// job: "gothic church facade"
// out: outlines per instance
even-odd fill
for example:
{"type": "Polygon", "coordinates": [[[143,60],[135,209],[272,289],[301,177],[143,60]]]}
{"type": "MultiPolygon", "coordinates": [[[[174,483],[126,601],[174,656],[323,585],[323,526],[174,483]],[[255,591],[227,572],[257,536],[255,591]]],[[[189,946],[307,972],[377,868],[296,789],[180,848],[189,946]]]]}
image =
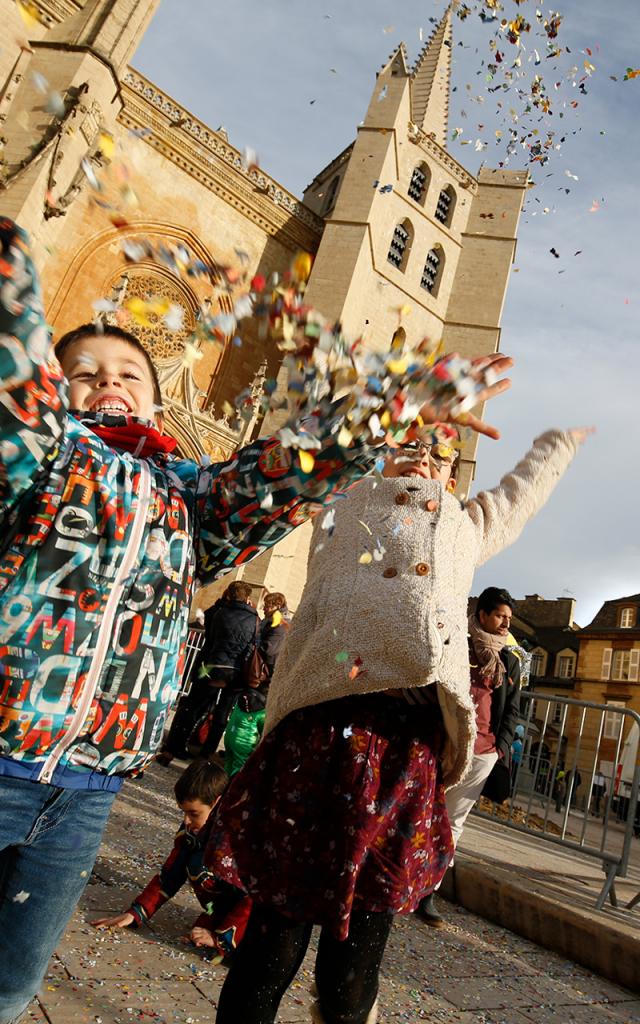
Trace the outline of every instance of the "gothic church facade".
{"type": "MultiPolygon", "coordinates": [[[[239,435],[222,413],[224,401],[280,370],[278,350],[248,332],[239,348],[229,339],[202,347],[199,360],[185,366],[182,348],[208,295],[200,283],[188,284],[149,261],[123,265],[120,233],[92,200],[82,163],[100,169],[100,136],[106,132],[125,148],[134,173],[138,205],[127,214],[127,237],[184,243],[207,263],[237,264],[239,249],[251,275],[283,271],[301,248],[316,256],[307,292],[310,303],[372,346],[385,348],[399,329],[412,344],[427,335],[468,356],[498,350],[501,318],[527,177],[526,172],[483,169],[475,178],[447,152],[453,14],[449,7],[413,66],[402,44],[378,74],[368,110],[352,144],[316,176],[300,200],[260,168],[248,167],[223,130],[213,131],[129,64],[160,0],[31,0],[37,18],[26,28],[13,0],[0,0],[0,24],[5,42],[0,53],[0,209],[30,231],[43,281],[47,315],[56,335],[92,318],[95,298],[114,296],[162,297],[183,308],[183,331],[169,332],[159,320],[139,330],[161,375],[168,426],[186,457],[226,458],[240,442],[279,425],[273,417],[253,422],[239,435]],[[52,111],[43,105],[42,81],[63,98],[64,110],[52,111]]],[[[309,531],[305,527],[243,570],[258,595],[263,588],[284,590],[294,608],[304,582],[309,531]]],[[[465,444],[461,488],[466,491],[473,474],[475,441],[465,444]]]]}

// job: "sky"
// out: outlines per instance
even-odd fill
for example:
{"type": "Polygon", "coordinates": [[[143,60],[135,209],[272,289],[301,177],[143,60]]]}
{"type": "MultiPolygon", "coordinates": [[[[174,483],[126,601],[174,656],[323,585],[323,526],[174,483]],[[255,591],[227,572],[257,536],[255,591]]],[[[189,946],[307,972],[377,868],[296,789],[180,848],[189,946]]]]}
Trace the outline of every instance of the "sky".
{"type": "MultiPolygon", "coordinates": [[[[547,598],[575,596],[577,623],[586,626],[604,601],[640,592],[640,458],[640,256],[640,205],[636,181],[640,162],[640,134],[637,130],[640,77],[623,82],[626,68],[640,69],[640,38],[637,28],[637,0],[556,0],[563,19],[558,41],[572,51],[563,57],[562,68],[589,62],[596,68],[585,83],[586,96],[564,76],[561,95],[579,106],[563,108],[552,91],[555,114],[545,121],[565,140],[544,167],[531,167],[535,187],[528,192],[503,316],[501,349],[515,359],[512,390],[487,406],[487,419],[501,430],[501,441],[480,440],[475,491],[494,486],[528,449],[532,440],[548,428],[594,425],[598,432],[585,443],[553,497],[516,544],[476,572],[474,593],[489,585],[505,586],[516,598],[536,592],[547,598]]],[[[232,145],[257,151],[263,169],[300,197],[317,172],[352,141],[367,108],[378,70],[402,39],[413,61],[445,7],[444,0],[325,0],[319,4],[274,0],[267,4],[238,0],[224,7],[208,0],[163,0],[133,63],[139,70],[213,128],[225,125],[232,145]]],[[[450,139],[449,151],[474,174],[482,162],[491,167],[506,159],[506,134],[497,142],[494,131],[508,128],[485,81],[492,29],[475,16],[454,20],[453,87],[449,128],[461,128],[469,146],[450,139]],[[486,150],[476,153],[475,140],[488,141],[486,150]]],[[[502,0],[509,16],[522,13],[535,25],[535,0],[502,0]]],[[[531,34],[523,37],[525,65],[539,44],[531,34]]],[[[527,166],[525,152],[521,150],[508,158],[512,170],[527,166]]],[[[540,69],[551,85],[555,78],[543,56],[540,69]]]]}

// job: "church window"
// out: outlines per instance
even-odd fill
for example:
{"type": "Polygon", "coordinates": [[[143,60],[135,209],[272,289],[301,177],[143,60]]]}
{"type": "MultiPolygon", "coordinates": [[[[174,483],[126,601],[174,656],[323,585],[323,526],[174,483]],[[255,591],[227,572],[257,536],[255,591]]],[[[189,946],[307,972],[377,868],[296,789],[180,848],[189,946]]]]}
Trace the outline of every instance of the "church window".
{"type": "Polygon", "coordinates": [[[401,271],[405,270],[413,237],[413,229],[409,221],[405,220],[395,226],[387,257],[388,261],[401,271]]]}
{"type": "Polygon", "coordinates": [[[443,250],[437,247],[430,250],[427,256],[423,270],[421,280],[421,287],[435,297],[437,293],[442,273],[444,263],[443,250]]]}
{"type": "Polygon", "coordinates": [[[328,187],[323,208],[323,214],[326,215],[332,210],[335,204],[338,189],[340,181],[340,176],[336,175],[331,181],[328,187]]]}
{"type": "Polygon", "coordinates": [[[408,190],[408,196],[421,205],[425,199],[429,178],[429,172],[426,164],[422,163],[414,168],[408,190]]]}
{"type": "Polygon", "coordinates": [[[452,187],[448,185],[440,192],[435,213],[435,218],[441,223],[446,226],[450,225],[452,220],[455,203],[455,193],[452,187]]]}

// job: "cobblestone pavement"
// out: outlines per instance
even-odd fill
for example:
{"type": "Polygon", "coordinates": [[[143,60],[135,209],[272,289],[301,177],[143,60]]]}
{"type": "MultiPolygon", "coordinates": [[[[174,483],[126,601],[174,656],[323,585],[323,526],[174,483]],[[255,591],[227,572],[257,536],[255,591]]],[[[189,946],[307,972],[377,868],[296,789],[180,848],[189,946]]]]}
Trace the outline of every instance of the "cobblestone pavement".
{"type": "MultiPolygon", "coordinates": [[[[94,916],[124,910],[170,849],[173,833],[180,820],[171,789],[180,769],[172,766],[168,771],[155,766],[140,782],[127,783],[117,800],[92,880],[53,960],[38,1000],[29,1011],[32,1021],[53,1024],[214,1024],[216,1001],[226,969],[210,964],[206,955],[180,941],[198,914],[197,903],[187,887],[152,920],[153,928],[136,931],[98,932],[88,924],[94,916]]],[[[413,917],[397,919],[383,967],[380,998],[382,1023],[427,1021],[449,1024],[622,1024],[640,1022],[640,998],[507,931],[441,901],[448,928],[435,931],[413,917]]],[[[279,1022],[293,1024],[308,1022],[313,963],[313,948],[281,1007],[279,1022]]]]}

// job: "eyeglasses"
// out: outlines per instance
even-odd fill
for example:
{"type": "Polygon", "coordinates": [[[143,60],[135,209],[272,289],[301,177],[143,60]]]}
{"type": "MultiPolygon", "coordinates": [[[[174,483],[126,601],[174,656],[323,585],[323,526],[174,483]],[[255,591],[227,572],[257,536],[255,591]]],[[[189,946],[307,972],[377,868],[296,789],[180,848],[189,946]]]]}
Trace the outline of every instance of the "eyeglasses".
{"type": "Polygon", "coordinates": [[[457,457],[457,451],[449,445],[441,443],[431,443],[418,440],[408,443],[394,453],[394,459],[399,459],[408,454],[417,454],[422,458],[426,454],[435,467],[448,466],[453,466],[457,457]]]}

